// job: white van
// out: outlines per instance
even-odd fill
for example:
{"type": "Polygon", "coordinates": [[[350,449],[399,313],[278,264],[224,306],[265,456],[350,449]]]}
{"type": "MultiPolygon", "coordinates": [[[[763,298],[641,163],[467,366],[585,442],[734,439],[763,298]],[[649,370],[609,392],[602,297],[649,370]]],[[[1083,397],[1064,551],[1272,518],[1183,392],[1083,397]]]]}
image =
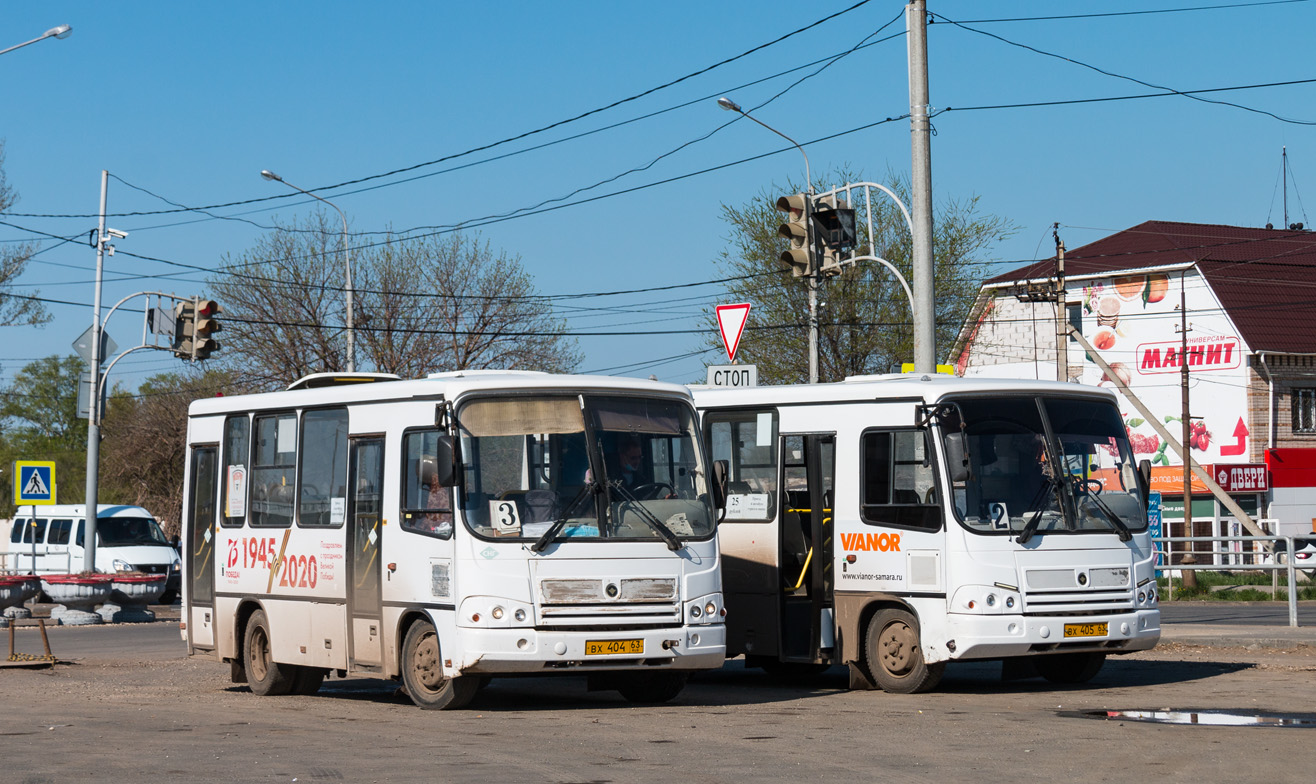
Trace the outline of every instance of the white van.
{"type": "MultiPolygon", "coordinates": [[[[158,523],[146,509],[137,506],[99,505],[97,517],[96,571],[104,573],[135,572],[167,575],[166,588],[161,603],[172,604],[177,598],[181,582],[179,553],[165,536],[158,523]]],[[[6,568],[19,573],[56,574],[77,573],[85,570],[85,505],[18,506],[9,535],[0,545],[7,548],[6,568]]]]}

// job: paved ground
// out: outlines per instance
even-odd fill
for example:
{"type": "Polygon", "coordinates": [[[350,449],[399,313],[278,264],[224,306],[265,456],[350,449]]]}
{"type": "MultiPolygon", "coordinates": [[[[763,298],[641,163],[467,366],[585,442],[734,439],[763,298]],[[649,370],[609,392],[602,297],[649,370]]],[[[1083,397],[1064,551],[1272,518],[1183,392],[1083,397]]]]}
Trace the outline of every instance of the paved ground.
{"type": "MultiPolygon", "coordinates": [[[[673,704],[633,706],[611,692],[587,692],[581,677],[496,680],[465,711],[420,712],[386,680],[333,679],[314,697],[259,698],[228,680],[227,666],[183,658],[175,619],[148,625],[52,629],[52,644],[66,663],[44,670],[0,670],[0,781],[33,784],[73,781],[194,782],[445,781],[478,782],[771,782],[889,780],[905,782],[1118,780],[1310,782],[1309,757],[1316,729],[1172,726],[1103,719],[1111,709],[1225,710],[1241,715],[1316,717],[1316,627],[1246,626],[1233,621],[1247,611],[1216,608],[1208,621],[1169,623],[1163,644],[1151,652],[1112,659],[1090,685],[1061,688],[1040,680],[1002,681],[998,663],[953,665],[939,691],[921,696],[847,691],[840,667],[808,683],[782,683],[735,662],[697,677],[673,704]]],[[[34,629],[16,633],[21,645],[40,644],[34,629]]],[[[1168,607],[1167,617],[1194,609],[1168,607]]]]}

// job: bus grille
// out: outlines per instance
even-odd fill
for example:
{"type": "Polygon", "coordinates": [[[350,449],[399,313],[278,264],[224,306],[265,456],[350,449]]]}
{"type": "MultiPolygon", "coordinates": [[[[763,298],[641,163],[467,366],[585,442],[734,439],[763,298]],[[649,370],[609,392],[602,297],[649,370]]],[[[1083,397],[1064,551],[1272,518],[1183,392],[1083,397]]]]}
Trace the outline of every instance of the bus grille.
{"type": "Polygon", "coordinates": [[[539,625],[552,628],[627,627],[633,628],[680,625],[682,618],[676,583],[674,578],[619,578],[615,579],[545,579],[540,582],[539,625]]]}
{"type": "Polygon", "coordinates": [[[1027,569],[1025,573],[1024,612],[1030,615],[1064,615],[1097,614],[1132,610],[1134,606],[1129,567],[1116,567],[1027,569]]]}

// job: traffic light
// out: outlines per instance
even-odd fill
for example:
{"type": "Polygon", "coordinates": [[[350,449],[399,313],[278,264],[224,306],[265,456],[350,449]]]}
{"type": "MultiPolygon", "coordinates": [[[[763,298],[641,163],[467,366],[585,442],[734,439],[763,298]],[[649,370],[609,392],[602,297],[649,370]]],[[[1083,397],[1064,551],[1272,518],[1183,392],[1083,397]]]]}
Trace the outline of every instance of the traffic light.
{"type": "Polygon", "coordinates": [[[196,321],[196,309],[193,301],[179,301],[174,308],[175,325],[171,350],[177,357],[191,361],[193,356],[196,321]]]}
{"type": "Polygon", "coordinates": [[[820,274],[825,276],[838,275],[842,270],[842,254],[846,251],[853,249],[857,243],[855,210],[849,207],[847,201],[831,196],[825,196],[818,199],[811,217],[813,232],[817,242],[820,274]]]}
{"type": "Polygon", "coordinates": [[[788,215],[787,222],[780,225],[777,233],[789,241],[788,249],[781,254],[780,260],[791,268],[793,277],[804,277],[813,273],[813,245],[809,222],[810,198],[807,194],[800,193],[781,197],[776,201],[776,209],[788,215]]]}
{"type": "Polygon", "coordinates": [[[218,303],[212,300],[200,299],[195,301],[195,317],[192,359],[197,360],[205,360],[215,351],[221,349],[221,344],[212,337],[213,333],[221,331],[222,327],[217,316],[223,312],[218,303]]]}

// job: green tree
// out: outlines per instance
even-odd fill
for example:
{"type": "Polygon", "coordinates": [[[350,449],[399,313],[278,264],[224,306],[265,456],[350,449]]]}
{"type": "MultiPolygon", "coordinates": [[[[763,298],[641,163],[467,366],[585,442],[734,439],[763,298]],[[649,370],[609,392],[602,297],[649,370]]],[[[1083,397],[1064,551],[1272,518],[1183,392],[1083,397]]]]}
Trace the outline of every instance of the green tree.
{"type": "MultiPolygon", "coordinates": [[[[731,231],[727,248],[721,254],[718,267],[722,277],[737,278],[726,285],[729,299],[753,304],[737,359],[757,365],[761,384],[802,383],[808,381],[808,279],[793,277],[778,260],[787,242],[776,233],[784,214],[774,209],[777,197],[805,189],[790,181],[783,187],[773,187],[746,204],[721,208],[731,231]]],[[[904,289],[884,265],[862,261],[834,277],[822,279],[819,286],[819,380],[836,382],[848,376],[899,371],[902,363],[913,360],[912,316],[904,289]]],[[[934,263],[937,348],[947,351],[976,296],[990,263],[986,257],[993,245],[1012,235],[1016,228],[1006,219],[980,212],[977,196],[943,201],[934,212],[934,263]]],[[[887,197],[875,191],[872,207],[875,246],[870,249],[866,235],[866,205],[858,203],[860,254],[877,256],[895,264],[912,286],[912,238],[899,208],[887,197]]],[[[836,184],[814,182],[818,193],[844,183],[863,181],[862,175],[840,169],[827,178],[836,184]]],[[[885,182],[906,204],[910,203],[908,178],[888,171],[885,182]]],[[[718,335],[715,319],[710,313],[711,335],[718,335]]],[[[710,337],[708,344],[716,347],[720,341],[710,337]]]]}
{"type": "MultiPolygon", "coordinates": [[[[56,464],[57,500],[63,503],[79,503],[85,499],[87,421],[77,416],[77,396],[79,377],[85,366],[77,356],[51,356],[28,364],[19,371],[0,397],[0,466],[7,476],[14,460],[53,460],[56,464]]],[[[0,498],[0,516],[10,517],[13,511],[13,489],[11,476],[3,485],[3,494],[0,498]]]]}

